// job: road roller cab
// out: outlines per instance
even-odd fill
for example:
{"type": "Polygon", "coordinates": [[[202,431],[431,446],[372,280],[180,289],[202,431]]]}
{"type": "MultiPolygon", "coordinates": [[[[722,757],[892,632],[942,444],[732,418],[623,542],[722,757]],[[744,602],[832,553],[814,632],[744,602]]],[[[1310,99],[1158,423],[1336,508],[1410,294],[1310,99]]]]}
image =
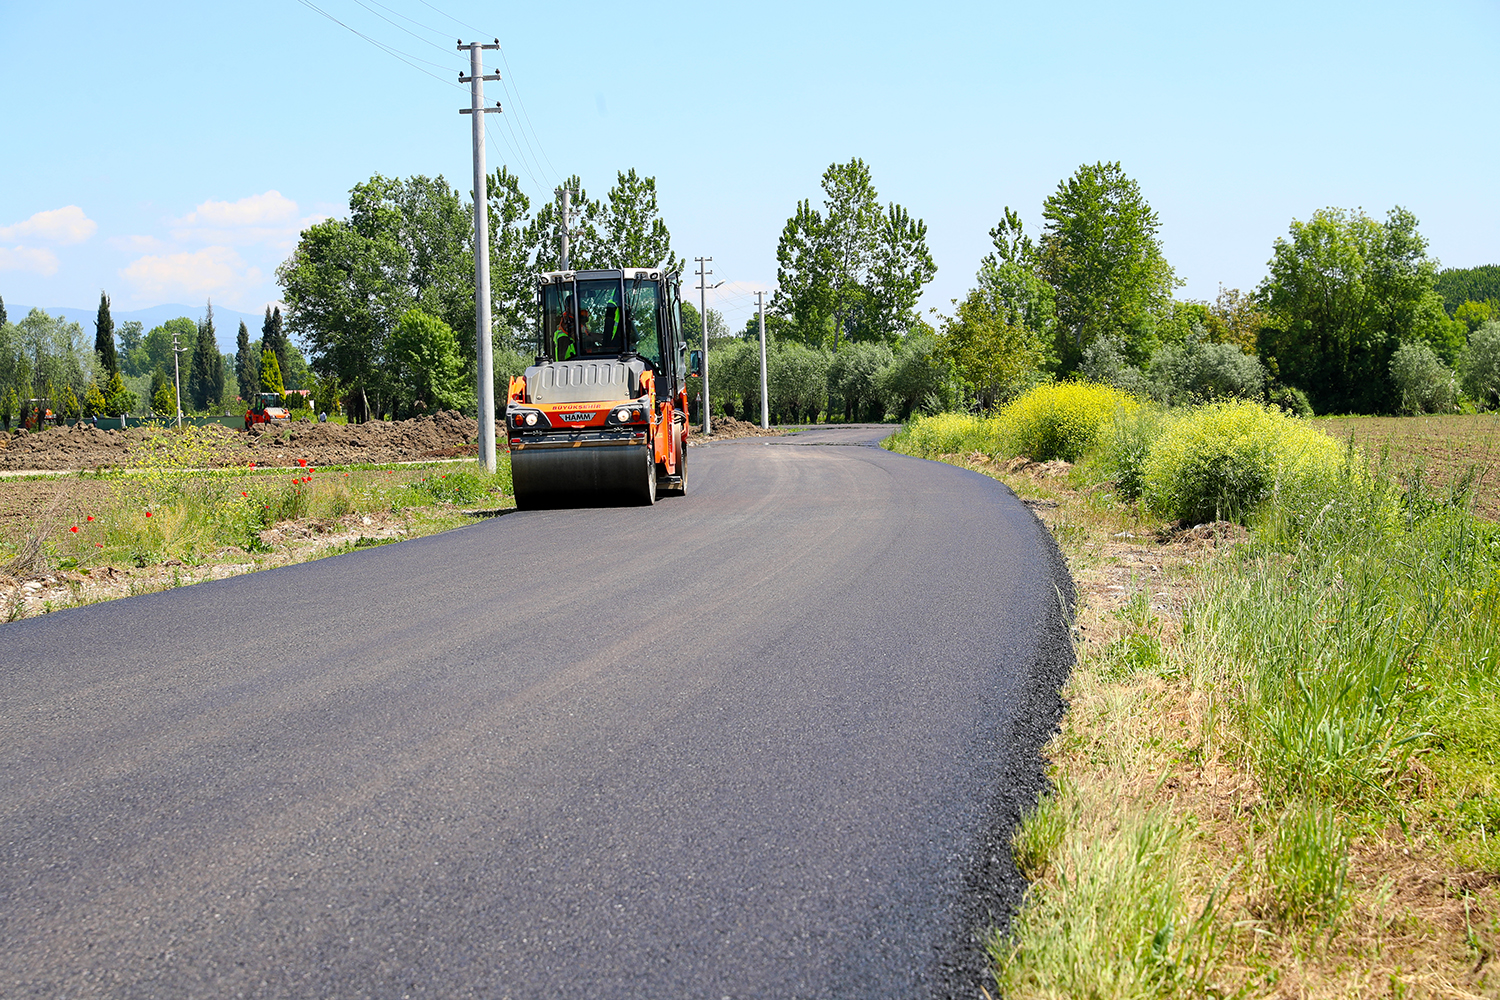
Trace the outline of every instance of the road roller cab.
{"type": "Polygon", "coordinates": [[[682,334],[678,274],[654,268],[546,272],[537,279],[541,347],[535,363],[510,382],[505,419],[517,505],[524,507],[591,495],[622,495],[650,504],[661,494],[685,494],[687,433],[686,352],[682,334]]]}

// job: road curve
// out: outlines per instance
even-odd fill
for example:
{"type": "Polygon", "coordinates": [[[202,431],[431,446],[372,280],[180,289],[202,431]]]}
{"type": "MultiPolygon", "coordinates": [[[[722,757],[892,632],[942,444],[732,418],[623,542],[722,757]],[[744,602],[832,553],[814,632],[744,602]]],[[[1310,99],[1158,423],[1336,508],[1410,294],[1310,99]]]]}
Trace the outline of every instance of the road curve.
{"type": "Polygon", "coordinates": [[[1007,829],[1041,785],[1039,750],[1061,711],[1057,690],[1072,659],[1063,618],[1072,587],[1046,532],[1004,487],[975,473],[870,448],[884,430],[849,428],[699,446],[690,451],[690,495],[653,506],[516,512],[444,534],[266,572],[72,610],[0,627],[0,995],[73,997],[794,998],[975,997],[985,974],[974,934],[1013,906],[1022,888],[1003,844],[1007,829]]]}

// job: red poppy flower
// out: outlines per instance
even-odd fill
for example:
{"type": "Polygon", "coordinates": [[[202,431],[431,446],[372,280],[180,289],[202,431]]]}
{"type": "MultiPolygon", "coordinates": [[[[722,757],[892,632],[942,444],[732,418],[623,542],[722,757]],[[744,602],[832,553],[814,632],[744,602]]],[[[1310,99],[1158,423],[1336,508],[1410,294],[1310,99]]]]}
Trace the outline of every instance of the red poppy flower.
{"type": "Polygon", "coordinates": [[[87,515],[86,521],[90,522],[94,521],[94,517],[92,515],[88,516],[87,515]]]}
{"type": "Polygon", "coordinates": [[[70,528],[70,532],[77,533],[79,530],[78,526],[75,525],[70,528]]]}
{"type": "Polygon", "coordinates": [[[152,516],[152,512],[148,510],[148,511],[145,512],[145,516],[149,518],[150,517],[152,516]]]}

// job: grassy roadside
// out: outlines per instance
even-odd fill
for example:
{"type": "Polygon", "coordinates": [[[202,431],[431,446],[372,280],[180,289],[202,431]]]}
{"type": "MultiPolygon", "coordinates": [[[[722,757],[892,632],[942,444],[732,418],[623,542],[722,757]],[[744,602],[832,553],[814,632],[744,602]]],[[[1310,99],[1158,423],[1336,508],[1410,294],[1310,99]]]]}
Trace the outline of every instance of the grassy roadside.
{"type": "Polygon", "coordinates": [[[473,509],[494,510],[512,506],[507,455],[502,455],[495,476],[486,475],[471,464],[446,462],[263,469],[248,465],[217,469],[210,436],[165,434],[138,455],[132,471],[6,480],[7,502],[16,505],[0,530],[0,623],[67,607],[259,570],[441,531],[471,521],[473,509]]]}
{"type": "Polygon", "coordinates": [[[1070,709],[1049,751],[1055,788],[1016,833],[1016,859],[1033,883],[1010,938],[992,940],[998,993],[1012,997],[1260,996],[1273,997],[1492,997],[1500,994],[1495,952],[1500,943],[1500,636],[1500,531],[1469,514],[1462,496],[1435,491],[1397,469],[1377,469],[1337,487],[1348,501],[1325,518],[1296,520],[1269,501],[1239,524],[1220,522],[1188,528],[1120,495],[1117,472],[1086,449],[1079,464],[994,459],[1014,440],[992,425],[969,438],[956,426],[916,428],[894,445],[991,474],[1010,485],[1053,530],[1078,584],[1077,667],[1066,688],[1070,709]],[[925,435],[950,454],[911,447],[925,435]]]}

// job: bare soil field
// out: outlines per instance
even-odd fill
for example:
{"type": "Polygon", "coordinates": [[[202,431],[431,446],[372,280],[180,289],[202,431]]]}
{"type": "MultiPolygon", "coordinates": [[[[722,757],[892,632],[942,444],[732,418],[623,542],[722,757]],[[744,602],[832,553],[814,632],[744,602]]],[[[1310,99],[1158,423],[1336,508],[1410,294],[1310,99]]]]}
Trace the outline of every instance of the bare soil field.
{"type": "Polygon", "coordinates": [[[1342,441],[1352,440],[1373,460],[1385,454],[1398,472],[1408,473],[1418,467],[1435,485],[1450,486],[1463,480],[1472,470],[1476,476],[1473,495],[1475,512],[1488,520],[1500,521],[1500,414],[1401,417],[1335,417],[1316,420],[1313,424],[1342,441]]]}

